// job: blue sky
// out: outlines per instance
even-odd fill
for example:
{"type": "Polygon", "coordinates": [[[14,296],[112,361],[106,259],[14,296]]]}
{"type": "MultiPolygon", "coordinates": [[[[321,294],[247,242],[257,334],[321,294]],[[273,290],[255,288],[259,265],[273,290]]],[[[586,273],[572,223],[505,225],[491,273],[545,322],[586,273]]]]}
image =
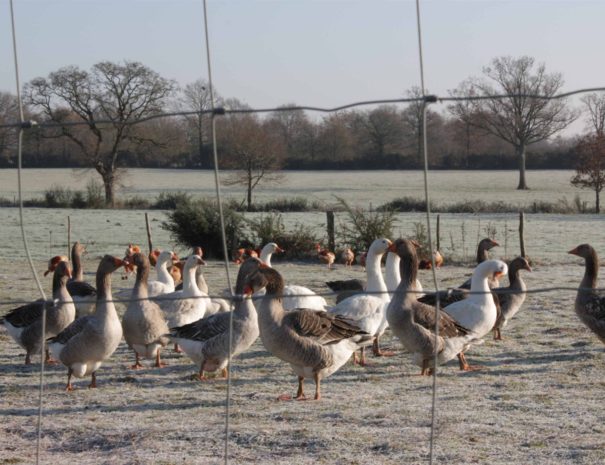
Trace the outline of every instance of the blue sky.
{"type": "MultiPolygon", "coordinates": [[[[410,0],[305,1],[207,0],[214,86],[223,97],[236,97],[254,107],[270,107],[288,103],[331,107],[362,100],[401,97],[406,89],[419,84],[419,74],[415,2],[410,0]]],[[[500,1],[426,0],[421,2],[426,88],[442,96],[468,76],[478,76],[493,57],[529,55],[546,64],[547,70],[562,73],[565,80],[564,90],[605,86],[605,63],[599,51],[604,38],[605,1],[500,1]]],[[[202,0],[14,0],[20,73],[22,83],[67,65],[77,65],[85,69],[102,60],[136,60],[183,85],[207,76],[202,0]]],[[[15,92],[15,84],[8,0],[0,0],[0,90],[15,92]]]]}

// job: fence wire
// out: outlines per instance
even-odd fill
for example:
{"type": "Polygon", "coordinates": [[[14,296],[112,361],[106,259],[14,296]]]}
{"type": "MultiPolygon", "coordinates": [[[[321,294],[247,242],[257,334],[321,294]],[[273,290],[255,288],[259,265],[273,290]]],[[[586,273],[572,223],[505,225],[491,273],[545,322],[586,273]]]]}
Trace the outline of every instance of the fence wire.
{"type": "MultiPolygon", "coordinates": [[[[229,300],[232,306],[236,300],[232,290],[219,179],[219,164],[216,139],[216,118],[224,115],[272,113],[294,111],[307,111],[325,113],[332,113],[359,107],[392,104],[423,103],[423,122],[424,179],[429,249],[433,250],[431,231],[428,175],[428,156],[426,122],[426,108],[429,103],[440,103],[460,101],[472,101],[519,98],[550,100],[564,99],[579,94],[605,91],[605,87],[597,87],[574,90],[553,95],[527,94],[507,94],[460,96],[453,95],[442,97],[435,95],[425,95],[420,6],[420,0],[416,0],[416,8],[421,89],[423,96],[415,98],[399,98],[359,101],[331,108],[304,105],[272,108],[237,108],[215,107],[213,90],[206,0],[203,0],[205,43],[207,55],[207,64],[211,97],[211,109],[199,111],[186,111],[164,112],[137,119],[117,122],[110,119],[95,119],[94,124],[102,126],[132,126],[163,118],[212,115],[212,134],[216,193],[220,214],[226,278],[231,292],[229,296],[219,295],[202,296],[198,298],[221,298],[229,300]]],[[[22,137],[25,130],[90,125],[87,121],[60,122],[25,120],[20,87],[16,34],[13,6],[13,0],[10,0],[10,9],[17,96],[19,104],[19,118],[12,122],[0,124],[0,130],[13,128],[18,131],[18,179],[20,223],[26,255],[39,291],[45,303],[47,299],[33,264],[24,227],[21,176],[22,137]]],[[[43,408],[44,370],[44,339],[41,346],[41,358],[39,388],[36,452],[36,463],[40,464],[43,408]]],[[[430,448],[429,463],[433,464],[434,458],[435,425],[436,421],[437,357],[435,352],[435,368],[433,372],[430,448]]],[[[229,464],[229,411],[231,390],[230,377],[228,377],[225,409],[224,464],[229,464]]],[[[534,294],[552,292],[589,290],[575,287],[555,286],[551,287],[527,290],[524,294],[534,294]]],[[[434,257],[431,257],[434,289],[423,293],[439,292],[434,257]]],[[[0,301],[0,305],[12,305],[25,304],[31,301],[15,300],[0,301]]],[[[146,300],[148,299],[113,299],[114,302],[126,304],[135,300],[146,300]]],[[[520,292],[495,289],[489,293],[503,294],[520,292]]],[[[333,297],[336,292],[317,293],[318,296],[333,297]]],[[[229,345],[229,366],[231,363],[231,348],[232,342],[230,338],[229,345]]],[[[231,317],[229,334],[231,339],[233,321],[231,317]]],[[[589,289],[595,292],[603,292],[605,289],[589,289]]],[[[435,312],[440,312],[438,299],[435,312]]],[[[42,310],[46,313],[46,303],[42,310]]],[[[393,295],[397,291],[387,293],[393,295]]]]}

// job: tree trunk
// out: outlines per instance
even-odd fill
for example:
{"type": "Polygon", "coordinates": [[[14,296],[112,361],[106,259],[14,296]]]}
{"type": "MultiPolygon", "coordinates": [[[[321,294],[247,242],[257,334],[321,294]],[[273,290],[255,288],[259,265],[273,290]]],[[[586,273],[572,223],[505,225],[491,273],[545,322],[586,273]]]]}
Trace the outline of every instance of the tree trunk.
{"type": "Polygon", "coordinates": [[[600,191],[598,190],[596,190],[596,198],[595,209],[595,213],[599,214],[600,212],[600,191]]]}
{"type": "Polygon", "coordinates": [[[201,115],[199,115],[198,120],[198,136],[199,148],[198,146],[199,154],[199,166],[200,168],[204,166],[203,140],[203,129],[202,125],[203,121],[201,115]]]}
{"type": "Polygon", "coordinates": [[[529,189],[527,185],[526,180],[525,174],[526,170],[525,166],[526,162],[526,148],[524,142],[515,147],[518,159],[519,165],[519,183],[517,187],[518,190],[525,190],[529,189]]]}
{"type": "Polygon", "coordinates": [[[114,176],[112,172],[108,172],[110,173],[102,174],[102,176],[105,192],[105,202],[107,206],[114,207],[114,176]]]}
{"type": "Polygon", "coordinates": [[[247,211],[251,211],[252,199],[252,188],[253,190],[252,183],[252,174],[251,169],[249,169],[247,175],[247,211]]]}

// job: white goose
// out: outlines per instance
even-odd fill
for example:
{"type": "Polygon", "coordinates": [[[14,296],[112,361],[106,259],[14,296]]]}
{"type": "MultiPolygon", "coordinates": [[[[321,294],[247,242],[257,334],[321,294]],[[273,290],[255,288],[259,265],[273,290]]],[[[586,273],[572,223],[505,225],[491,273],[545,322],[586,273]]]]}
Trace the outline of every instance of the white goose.
{"type": "MultiPolygon", "coordinates": [[[[499,260],[486,260],[478,265],[475,269],[471,278],[471,284],[470,293],[467,298],[451,304],[446,307],[444,311],[457,321],[460,325],[468,330],[468,334],[473,336],[477,339],[481,338],[491,331],[497,319],[497,310],[489,285],[488,281],[493,279],[496,280],[501,276],[507,274],[508,270],[507,264],[499,260]]],[[[466,371],[474,369],[466,361],[464,353],[460,353],[459,357],[461,369],[466,371]]]]}
{"type": "MultiPolygon", "coordinates": [[[[310,289],[303,286],[290,284],[283,287],[283,298],[282,305],[285,310],[292,310],[300,308],[323,311],[328,307],[327,301],[323,297],[318,295],[310,289]]],[[[272,242],[265,245],[261,251],[260,260],[266,265],[271,267],[271,256],[275,253],[284,251],[276,243],[272,242]]],[[[264,295],[264,289],[256,294],[259,295],[264,295]]]]}
{"type": "Polygon", "coordinates": [[[160,306],[165,313],[169,328],[178,327],[199,320],[205,316],[209,301],[208,295],[198,289],[196,279],[196,271],[199,266],[205,264],[201,257],[197,255],[190,255],[186,260],[183,272],[183,290],[165,294],[158,296],[154,299],[160,306]]]}
{"type": "Polygon", "coordinates": [[[155,250],[151,253],[157,257],[156,267],[157,277],[158,279],[154,281],[149,281],[148,286],[149,297],[154,297],[163,294],[171,293],[175,291],[175,285],[174,280],[168,270],[168,266],[179,259],[173,251],[163,251],[155,250]]]}
{"type": "Polygon", "coordinates": [[[96,372],[103,362],[112,355],[118,346],[122,337],[122,326],[113,303],[111,291],[111,274],[126,262],[106,254],[102,259],[97,270],[96,280],[97,300],[95,312],[91,315],[82,317],[76,320],[54,338],[49,339],[49,347],[52,354],[68,368],[68,378],[66,388],[69,391],[73,390],[71,379],[72,375],[80,378],[91,374],[90,388],[96,387],[96,372]]]}
{"type": "MultiPolygon", "coordinates": [[[[367,284],[365,293],[356,294],[343,300],[329,310],[329,313],[342,315],[352,321],[364,331],[374,336],[374,354],[379,355],[390,355],[381,351],[378,344],[378,339],[384,332],[388,324],[386,318],[386,311],[390,298],[381,270],[381,260],[391,244],[391,240],[384,238],[374,240],[367,253],[366,262],[367,284]]],[[[365,366],[365,352],[362,346],[361,364],[365,366]]]]}

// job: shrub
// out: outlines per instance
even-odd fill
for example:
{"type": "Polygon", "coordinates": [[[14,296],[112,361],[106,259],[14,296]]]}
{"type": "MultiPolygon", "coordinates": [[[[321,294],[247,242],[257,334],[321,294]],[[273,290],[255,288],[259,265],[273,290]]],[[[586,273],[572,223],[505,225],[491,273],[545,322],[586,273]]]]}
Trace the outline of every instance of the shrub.
{"type": "Polygon", "coordinates": [[[249,227],[254,235],[255,242],[261,246],[269,242],[275,242],[286,251],[275,258],[302,259],[306,259],[315,253],[314,247],[318,240],[313,231],[312,227],[297,223],[295,224],[294,231],[287,232],[280,213],[271,213],[267,215],[262,215],[258,220],[248,220],[249,227]]]}
{"type": "Polygon", "coordinates": [[[278,199],[262,203],[256,203],[250,206],[250,210],[245,203],[232,200],[229,202],[229,206],[237,211],[258,212],[269,212],[273,211],[286,212],[295,212],[318,211],[323,209],[322,204],[316,201],[310,202],[305,197],[297,197],[289,199],[278,199]]]}
{"type": "MultiPolygon", "coordinates": [[[[219,210],[216,202],[205,200],[186,201],[178,205],[175,210],[168,214],[168,221],[163,222],[161,227],[170,232],[173,238],[179,243],[188,247],[200,245],[204,248],[204,256],[210,258],[223,258],[223,248],[219,210]]],[[[240,242],[247,240],[244,234],[244,219],[242,215],[225,206],[224,211],[227,247],[229,251],[236,249],[240,242]]]]}
{"type": "Polygon", "coordinates": [[[89,208],[93,209],[97,209],[104,208],[105,204],[104,191],[103,185],[94,179],[90,179],[86,186],[86,203],[89,208]]]}
{"type": "Polygon", "coordinates": [[[121,207],[127,209],[146,209],[150,208],[150,202],[143,198],[138,196],[134,196],[126,199],[122,204],[121,207]]]}
{"type": "Polygon", "coordinates": [[[155,209],[174,210],[180,205],[191,201],[191,197],[188,193],[182,192],[161,192],[157,198],[155,202],[151,207],[155,209]]]}
{"type": "Polygon", "coordinates": [[[86,200],[82,191],[75,191],[72,198],[71,205],[72,208],[83,209],[88,207],[86,200]]]}
{"type": "MultiPolygon", "coordinates": [[[[394,200],[383,205],[377,208],[378,211],[412,212],[422,211],[426,211],[426,201],[423,199],[417,199],[410,197],[402,197],[394,200]]],[[[430,202],[431,210],[435,208],[433,202],[430,202]]]]}
{"type": "Polygon", "coordinates": [[[383,237],[390,238],[393,236],[393,230],[395,219],[394,212],[389,210],[375,211],[365,211],[359,208],[350,207],[344,199],[337,197],[339,203],[347,214],[349,218],[349,222],[340,224],[343,241],[355,250],[367,250],[374,239],[383,237]]]}
{"type": "Polygon", "coordinates": [[[73,193],[70,189],[61,187],[53,184],[49,190],[45,191],[45,194],[44,194],[46,206],[50,208],[66,208],[71,206],[72,199],[73,197],[73,193]]]}

